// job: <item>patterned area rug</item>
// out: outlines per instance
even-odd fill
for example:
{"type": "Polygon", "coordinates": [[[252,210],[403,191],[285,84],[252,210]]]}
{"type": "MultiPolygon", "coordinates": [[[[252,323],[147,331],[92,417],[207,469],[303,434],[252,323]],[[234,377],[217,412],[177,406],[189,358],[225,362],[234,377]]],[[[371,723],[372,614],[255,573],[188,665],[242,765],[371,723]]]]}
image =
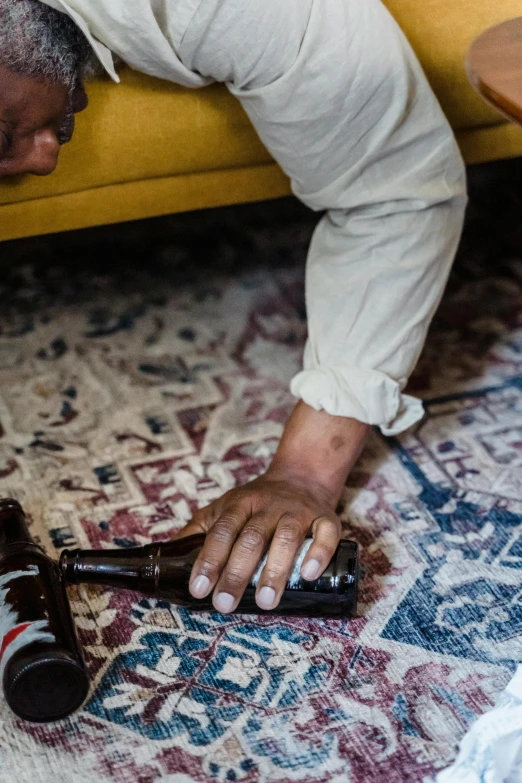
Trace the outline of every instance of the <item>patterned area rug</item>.
{"type": "MultiPolygon", "coordinates": [[[[361,544],[363,568],[361,616],[351,622],[195,615],[133,594],[93,588],[71,591],[73,610],[92,676],[91,694],[80,713],[56,725],[38,726],[18,721],[0,701],[0,782],[5,783],[153,783],[297,782],[302,783],[427,783],[454,758],[457,744],[475,717],[490,707],[522,656],[522,237],[520,233],[520,166],[512,164],[472,171],[473,200],[459,261],[411,387],[427,399],[427,419],[412,432],[392,442],[375,433],[347,487],[342,504],[347,533],[361,544]]],[[[55,556],[64,546],[127,547],[165,538],[190,518],[192,511],[233,486],[257,476],[268,463],[292,404],[287,382],[299,366],[306,331],[303,300],[303,261],[315,218],[289,201],[4,245],[1,282],[0,339],[0,494],[16,496],[31,514],[33,535],[55,556]]]]}

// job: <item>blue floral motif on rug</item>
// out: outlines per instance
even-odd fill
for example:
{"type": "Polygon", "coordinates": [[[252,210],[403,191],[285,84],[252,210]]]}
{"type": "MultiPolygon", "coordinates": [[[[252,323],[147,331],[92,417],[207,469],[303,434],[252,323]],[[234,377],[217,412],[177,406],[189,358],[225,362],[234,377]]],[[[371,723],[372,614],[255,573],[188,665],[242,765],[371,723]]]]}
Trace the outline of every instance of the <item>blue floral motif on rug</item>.
{"type": "Polygon", "coordinates": [[[410,519],[419,514],[429,515],[433,529],[411,539],[425,567],[381,633],[386,638],[417,645],[436,652],[491,663],[516,664],[518,647],[511,642],[522,633],[522,467],[522,377],[515,377],[498,387],[450,397],[426,403],[426,418],[416,431],[396,446],[396,452],[422,491],[411,507],[399,503],[399,512],[410,519]],[[452,439],[444,439],[449,431],[452,439]],[[441,426],[444,418],[450,423],[441,426]]]}
{"type": "MultiPolygon", "coordinates": [[[[326,736],[321,747],[302,747],[298,759],[276,750],[278,746],[284,748],[285,736],[267,742],[263,722],[276,714],[282,726],[289,724],[296,709],[305,697],[321,694],[331,674],[332,664],[325,657],[307,658],[305,670],[294,668],[291,656],[274,655],[274,647],[279,644],[285,649],[298,650],[314,642],[310,635],[288,625],[274,624],[264,627],[248,622],[232,624],[219,616],[203,615],[198,618],[183,610],[175,613],[179,626],[172,632],[146,630],[135,636],[135,650],[124,652],[115,659],[86,709],[93,714],[130,727],[149,739],[160,740],[184,737],[185,741],[196,748],[206,747],[222,739],[233,725],[241,722],[243,734],[257,755],[269,756],[280,767],[298,765],[310,769],[328,757],[331,742],[326,736]]],[[[166,602],[154,602],[154,606],[168,608],[166,602]]]]}

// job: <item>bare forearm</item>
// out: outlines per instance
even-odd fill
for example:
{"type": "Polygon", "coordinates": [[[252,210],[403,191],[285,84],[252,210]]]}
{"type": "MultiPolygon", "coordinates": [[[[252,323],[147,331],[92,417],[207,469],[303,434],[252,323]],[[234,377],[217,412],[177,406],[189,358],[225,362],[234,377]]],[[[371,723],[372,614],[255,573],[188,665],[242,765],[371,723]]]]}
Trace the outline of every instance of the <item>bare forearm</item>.
{"type": "Polygon", "coordinates": [[[347,478],[365,445],[371,428],[367,425],[350,418],[332,416],[323,411],[318,412],[301,401],[296,406],[286,426],[276,454],[270,467],[267,472],[267,477],[312,485],[325,492],[325,498],[333,507],[337,505],[347,478]]]}

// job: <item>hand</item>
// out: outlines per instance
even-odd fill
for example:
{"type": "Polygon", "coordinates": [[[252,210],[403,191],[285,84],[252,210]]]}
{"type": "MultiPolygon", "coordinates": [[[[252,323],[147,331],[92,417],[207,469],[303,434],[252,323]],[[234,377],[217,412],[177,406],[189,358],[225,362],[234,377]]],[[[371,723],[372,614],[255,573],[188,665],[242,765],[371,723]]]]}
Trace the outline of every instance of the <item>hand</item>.
{"type": "Polygon", "coordinates": [[[193,567],[190,582],[190,591],[195,598],[204,598],[213,591],[213,605],[218,612],[227,613],[235,609],[261,560],[268,549],[268,559],[259,580],[256,592],[256,602],[261,609],[272,610],[277,606],[293,569],[297,555],[307,535],[311,532],[314,539],[301,568],[301,575],[308,580],[318,579],[333,557],[341,536],[341,523],[325,490],[319,486],[315,487],[297,477],[270,474],[270,469],[265,475],[240,488],[233,489],[207,507],[197,512],[189,525],[181,532],[182,536],[203,532],[207,534],[206,541],[193,567]]]}
{"type": "Polygon", "coordinates": [[[301,568],[302,577],[311,581],[319,578],[331,560],[340,539],[341,523],[335,512],[346,479],[364,446],[370,430],[369,426],[350,418],[332,416],[324,411],[317,411],[301,401],[296,406],[286,426],[276,454],[268,471],[261,477],[242,487],[230,491],[207,507],[197,512],[192,520],[179,536],[207,533],[206,540],[192,571],[189,589],[195,598],[204,598],[213,591],[213,604],[218,611],[226,613],[234,610],[267,549],[268,559],[258,582],[256,600],[259,608],[273,610],[279,602],[301,546],[310,531],[314,539],[301,568]]]}

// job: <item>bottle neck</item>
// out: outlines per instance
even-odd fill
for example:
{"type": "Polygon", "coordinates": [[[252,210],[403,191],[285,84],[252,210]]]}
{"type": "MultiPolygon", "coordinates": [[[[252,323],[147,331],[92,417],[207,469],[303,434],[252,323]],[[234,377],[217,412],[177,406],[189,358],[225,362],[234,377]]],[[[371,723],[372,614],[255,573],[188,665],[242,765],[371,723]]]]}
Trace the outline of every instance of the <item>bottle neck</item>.
{"type": "Polygon", "coordinates": [[[146,593],[152,593],[156,590],[158,575],[158,545],[153,544],[144,547],[119,550],[65,550],[60,557],[60,568],[65,582],[71,584],[86,583],[103,585],[136,590],[146,593]]]}
{"type": "Polygon", "coordinates": [[[16,549],[23,548],[30,546],[39,549],[35,543],[29,531],[25,515],[22,508],[18,502],[12,499],[4,499],[0,501],[0,558],[12,553],[16,549]]]}

